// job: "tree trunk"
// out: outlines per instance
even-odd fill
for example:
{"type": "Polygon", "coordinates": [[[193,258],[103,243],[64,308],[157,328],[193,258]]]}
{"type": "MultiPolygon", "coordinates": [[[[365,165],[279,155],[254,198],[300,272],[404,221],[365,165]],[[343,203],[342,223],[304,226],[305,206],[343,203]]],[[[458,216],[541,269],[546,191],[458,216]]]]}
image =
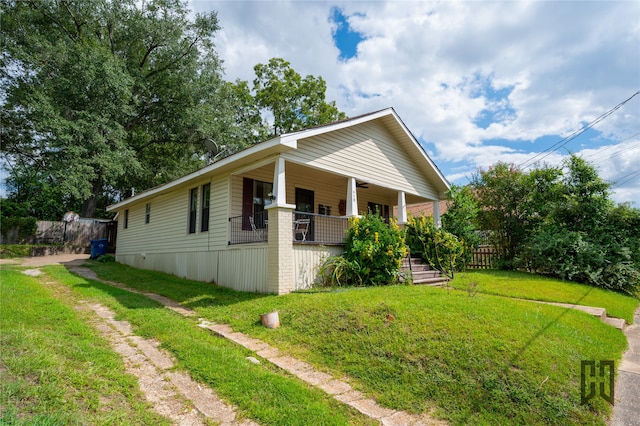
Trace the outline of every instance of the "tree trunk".
{"type": "Polygon", "coordinates": [[[83,203],[82,210],[80,216],[86,218],[94,218],[96,213],[97,209],[98,200],[102,192],[102,179],[99,178],[92,182],[92,195],[87,199],[83,203]]]}

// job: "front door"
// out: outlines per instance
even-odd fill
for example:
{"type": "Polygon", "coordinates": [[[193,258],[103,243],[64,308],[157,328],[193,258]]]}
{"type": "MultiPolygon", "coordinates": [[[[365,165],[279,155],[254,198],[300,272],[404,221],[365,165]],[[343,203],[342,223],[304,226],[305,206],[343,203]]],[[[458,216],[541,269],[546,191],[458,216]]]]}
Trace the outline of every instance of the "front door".
{"type": "MultiPolygon", "coordinates": [[[[300,188],[295,188],[295,196],[296,212],[307,213],[314,213],[314,191],[300,188]]],[[[310,224],[308,232],[306,239],[308,241],[314,241],[314,216],[310,215],[306,215],[296,214],[294,219],[310,219],[310,224]]]]}

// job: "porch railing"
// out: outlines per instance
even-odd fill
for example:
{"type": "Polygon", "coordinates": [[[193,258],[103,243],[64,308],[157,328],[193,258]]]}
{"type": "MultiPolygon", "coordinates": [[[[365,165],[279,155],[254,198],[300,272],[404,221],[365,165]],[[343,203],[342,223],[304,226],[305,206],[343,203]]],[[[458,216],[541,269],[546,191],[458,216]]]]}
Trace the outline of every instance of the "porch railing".
{"type": "MultiPolygon", "coordinates": [[[[349,226],[348,218],[315,214],[295,211],[292,222],[292,241],[300,243],[331,244],[344,244],[345,234],[349,226]]],[[[229,218],[230,234],[229,244],[257,243],[268,241],[269,225],[266,211],[251,216],[243,215],[229,218]]]]}
{"type": "Polygon", "coordinates": [[[229,244],[237,244],[263,242],[268,241],[268,215],[266,211],[263,211],[250,216],[246,215],[237,216],[229,218],[230,234],[229,244]]]}
{"type": "Polygon", "coordinates": [[[306,242],[322,244],[344,244],[345,234],[349,227],[349,223],[348,218],[300,212],[296,211],[293,218],[294,242],[306,242]],[[306,236],[303,232],[305,224],[307,227],[306,236]]]}

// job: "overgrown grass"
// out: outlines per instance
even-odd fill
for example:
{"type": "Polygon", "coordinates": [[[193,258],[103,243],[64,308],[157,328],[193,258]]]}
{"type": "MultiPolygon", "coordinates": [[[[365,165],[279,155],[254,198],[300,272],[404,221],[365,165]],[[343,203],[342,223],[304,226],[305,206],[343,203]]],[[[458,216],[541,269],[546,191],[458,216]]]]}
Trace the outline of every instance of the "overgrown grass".
{"type": "Polygon", "coordinates": [[[568,303],[605,308],[609,316],[625,319],[629,324],[633,323],[633,314],[639,303],[638,299],[623,294],[587,285],[550,278],[524,272],[487,270],[485,271],[470,271],[456,274],[456,278],[449,284],[453,287],[461,290],[473,290],[477,292],[524,299],[568,303]]]}
{"type": "Polygon", "coordinates": [[[31,256],[33,245],[0,244],[0,258],[9,258],[24,257],[31,256]]]}
{"type": "Polygon", "coordinates": [[[170,424],[166,419],[152,412],[139,391],[136,380],[125,373],[122,361],[74,309],[57,300],[52,293],[52,289],[41,285],[37,279],[27,276],[14,269],[3,266],[0,273],[0,424],[76,425],[93,424],[170,424]]]}
{"type": "MultiPolygon", "coordinates": [[[[186,370],[196,379],[212,387],[219,395],[239,407],[241,413],[265,425],[372,425],[377,423],[352,409],[338,402],[325,393],[289,376],[271,364],[255,365],[246,359],[252,352],[196,326],[194,319],[182,317],[147,297],[72,275],[61,266],[51,266],[44,269],[51,277],[69,286],[82,297],[96,300],[115,311],[118,317],[131,323],[136,334],[156,339],[177,358],[177,367],[186,370]]],[[[113,266],[118,264],[93,262],[97,265],[113,266]]],[[[148,285],[132,276],[142,286],[148,285]]]]}
{"type": "Polygon", "coordinates": [[[414,412],[426,412],[435,406],[437,414],[459,424],[603,424],[611,409],[603,399],[594,399],[586,406],[580,404],[580,360],[619,359],[627,343],[621,332],[582,312],[481,294],[471,297],[464,291],[450,291],[418,286],[397,286],[343,290],[332,292],[290,294],[285,296],[261,296],[234,292],[208,284],[184,280],[161,273],[137,270],[120,264],[91,264],[101,277],[165,295],[197,310],[200,315],[214,321],[229,323],[237,330],[267,341],[336,375],[345,374],[354,379],[354,385],[386,406],[414,412]],[[279,311],[282,328],[275,330],[266,329],[259,324],[259,315],[275,309],[279,311]]]}

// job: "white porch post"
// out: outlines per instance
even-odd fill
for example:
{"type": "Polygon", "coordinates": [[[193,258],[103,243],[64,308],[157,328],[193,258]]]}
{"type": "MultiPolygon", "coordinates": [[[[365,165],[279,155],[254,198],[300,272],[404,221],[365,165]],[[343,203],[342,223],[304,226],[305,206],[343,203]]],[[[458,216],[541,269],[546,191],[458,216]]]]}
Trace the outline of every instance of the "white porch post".
{"type": "Polygon", "coordinates": [[[434,200],[433,203],[433,216],[434,224],[436,228],[440,228],[441,227],[440,206],[440,200],[434,200]]]}
{"type": "Polygon", "coordinates": [[[356,178],[349,178],[348,180],[347,197],[346,216],[350,217],[358,215],[358,208],[357,193],[356,178]]]}
{"type": "Polygon", "coordinates": [[[268,293],[285,294],[293,291],[294,281],[294,275],[292,233],[292,221],[295,205],[286,204],[285,159],[280,157],[275,163],[273,188],[275,199],[273,203],[265,207],[268,212],[268,232],[267,279],[268,293]]]}
{"type": "Polygon", "coordinates": [[[286,189],[285,166],[285,159],[279,156],[275,164],[274,170],[273,189],[273,193],[275,197],[274,203],[277,205],[286,205],[286,189]]]}
{"type": "Polygon", "coordinates": [[[398,224],[405,224],[407,221],[407,216],[406,203],[405,192],[403,191],[399,191],[398,194],[398,224]]]}

